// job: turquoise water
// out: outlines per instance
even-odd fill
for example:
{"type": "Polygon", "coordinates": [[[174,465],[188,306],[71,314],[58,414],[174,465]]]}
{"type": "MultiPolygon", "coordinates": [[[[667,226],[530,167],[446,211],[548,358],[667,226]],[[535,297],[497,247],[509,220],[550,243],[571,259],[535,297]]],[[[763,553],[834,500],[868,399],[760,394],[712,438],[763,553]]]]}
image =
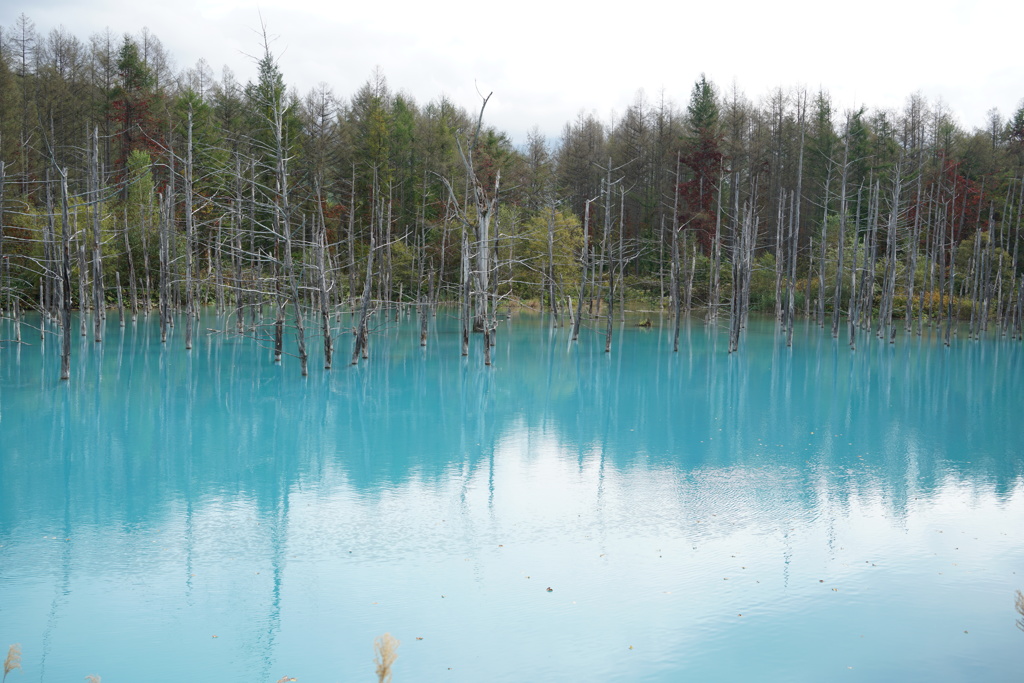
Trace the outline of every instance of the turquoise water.
{"type": "Polygon", "coordinates": [[[293,357],[276,366],[266,342],[221,333],[226,321],[208,315],[195,349],[184,351],[182,323],[161,346],[155,316],[119,329],[113,315],[101,345],[75,335],[71,382],[60,383],[56,340],[0,347],[0,647],[21,642],[24,666],[9,681],[77,681],[96,673],[106,682],[273,682],[286,675],[304,683],[374,680],[373,639],[388,631],[401,641],[394,681],[1020,681],[1024,675],[1024,634],[1015,628],[1014,590],[1024,589],[1023,351],[1019,342],[956,340],[952,348],[917,336],[888,345],[867,337],[855,353],[813,327],[799,329],[792,350],[775,340],[771,323],[753,323],[740,353],[729,356],[725,329],[684,328],[680,354],[672,354],[668,329],[619,328],[612,354],[604,354],[603,330],[583,330],[578,346],[537,318],[523,315],[499,328],[493,368],[484,368],[475,336],[470,359],[459,356],[457,322],[441,313],[423,350],[415,321],[375,325],[368,362],[349,367],[350,336],[341,335],[335,369],[325,373],[316,354],[304,379],[293,357]]]}

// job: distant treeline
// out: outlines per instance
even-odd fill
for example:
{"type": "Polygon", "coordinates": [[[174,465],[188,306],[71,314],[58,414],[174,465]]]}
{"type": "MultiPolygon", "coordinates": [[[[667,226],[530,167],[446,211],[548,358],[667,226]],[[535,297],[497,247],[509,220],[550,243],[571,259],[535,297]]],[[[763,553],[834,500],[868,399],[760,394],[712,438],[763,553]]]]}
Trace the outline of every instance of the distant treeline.
{"type": "Polygon", "coordinates": [[[442,96],[424,105],[391,87],[378,71],[356,92],[342,97],[323,84],[303,95],[291,90],[265,42],[255,82],[239,83],[228,68],[218,77],[203,60],[179,73],[154,34],[74,36],[61,27],[41,36],[24,14],[0,34],[0,306],[7,317],[36,308],[58,323],[62,307],[101,311],[117,303],[134,311],[158,304],[166,315],[207,303],[237,307],[239,329],[257,322],[253,307],[269,301],[291,309],[301,339],[304,313],[328,319],[341,305],[366,313],[381,306],[462,301],[468,326],[487,333],[495,306],[506,300],[527,300],[552,309],[557,323],[602,314],[627,307],[730,314],[737,340],[748,309],[771,311],[790,324],[797,311],[829,321],[838,335],[839,319],[892,336],[895,317],[919,325],[969,320],[973,334],[997,322],[1003,332],[1020,333],[1022,300],[1019,236],[1024,185],[1024,106],[1005,121],[994,109],[985,130],[964,131],[946,109],[912,93],[902,110],[835,111],[827,91],[776,90],[758,104],[703,79],[687,87],[687,105],[638,98],[610,124],[581,113],[552,141],[535,131],[520,145],[486,123],[486,101],[456,104],[442,96]]]}

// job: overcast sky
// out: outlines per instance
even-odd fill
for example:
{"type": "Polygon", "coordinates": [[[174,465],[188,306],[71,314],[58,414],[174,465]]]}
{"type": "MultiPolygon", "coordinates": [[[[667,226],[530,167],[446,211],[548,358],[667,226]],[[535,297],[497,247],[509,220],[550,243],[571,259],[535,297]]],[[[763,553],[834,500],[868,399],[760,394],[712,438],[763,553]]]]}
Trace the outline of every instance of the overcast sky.
{"type": "Polygon", "coordinates": [[[471,111],[480,106],[478,92],[493,92],[486,121],[509,133],[518,145],[535,124],[551,139],[582,110],[609,122],[622,113],[642,89],[649,103],[667,99],[685,106],[694,81],[704,72],[722,92],[735,86],[755,103],[777,87],[825,88],[841,111],[856,106],[901,109],[910,93],[921,92],[931,103],[941,99],[967,130],[984,126],[989,108],[998,108],[1004,118],[1014,113],[1024,95],[1024,60],[1019,37],[1024,11],[1021,0],[860,0],[851,4],[813,0],[709,2],[594,2],[588,5],[557,0],[522,0],[518,3],[390,0],[343,2],[320,0],[266,0],[258,5],[242,0],[36,0],[20,3],[0,0],[0,21],[8,28],[23,11],[42,35],[61,24],[82,40],[108,27],[117,34],[151,29],[182,70],[204,57],[218,76],[226,64],[242,83],[255,77],[252,55],[261,53],[260,14],[267,26],[287,84],[303,94],[322,81],[344,98],[364,84],[378,65],[392,89],[408,92],[422,105],[443,94],[471,111]]]}

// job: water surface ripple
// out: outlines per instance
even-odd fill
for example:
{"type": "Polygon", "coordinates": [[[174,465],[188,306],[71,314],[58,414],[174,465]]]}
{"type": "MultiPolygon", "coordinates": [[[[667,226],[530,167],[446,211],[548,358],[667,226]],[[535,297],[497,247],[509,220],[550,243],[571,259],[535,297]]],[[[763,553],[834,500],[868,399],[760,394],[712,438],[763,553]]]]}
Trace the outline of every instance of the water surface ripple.
{"type": "MultiPolygon", "coordinates": [[[[1024,589],[1024,483],[1022,346],[999,338],[946,346],[928,337],[900,337],[895,345],[864,337],[856,352],[811,325],[799,331],[791,349],[776,339],[771,322],[753,322],[740,353],[728,355],[725,330],[685,326],[680,353],[672,354],[669,328],[618,327],[612,353],[605,355],[602,333],[584,329],[577,345],[539,318],[523,315],[499,328],[493,368],[483,368],[476,338],[470,358],[459,356],[457,322],[440,312],[422,349],[415,320],[378,325],[371,338],[370,361],[323,372],[314,353],[304,380],[293,357],[276,366],[264,341],[222,332],[228,323],[209,314],[200,325],[207,333],[190,353],[182,347],[180,323],[162,346],[155,316],[119,328],[113,315],[102,344],[75,337],[71,382],[61,383],[55,340],[0,348],[0,644],[22,643],[24,680],[67,681],[98,673],[106,683],[198,680],[249,683],[293,676],[304,683],[372,679],[373,638],[388,631],[401,641],[394,681],[1018,681],[1024,668],[1024,635],[1014,627],[1014,590],[1024,589]]],[[[337,359],[344,362],[351,337],[340,334],[337,359]]]]}

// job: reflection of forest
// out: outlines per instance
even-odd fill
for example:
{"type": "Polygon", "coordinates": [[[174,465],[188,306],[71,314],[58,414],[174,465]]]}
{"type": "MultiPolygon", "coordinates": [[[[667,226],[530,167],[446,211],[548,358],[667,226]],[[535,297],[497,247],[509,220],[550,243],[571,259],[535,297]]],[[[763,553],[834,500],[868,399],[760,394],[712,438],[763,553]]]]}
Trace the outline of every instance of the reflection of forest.
{"type": "Polygon", "coordinates": [[[627,329],[620,349],[607,356],[585,333],[577,347],[566,344],[565,330],[552,332],[538,319],[522,315],[499,333],[493,371],[458,356],[456,322],[439,315],[433,344],[421,350],[412,321],[378,331],[368,364],[302,379],[269,363],[267,351],[248,339],[213,336],[190,356],[161,346],[147,322],[111,337],[101,353],[85,344],[78,380],[58,391],[26,349],[19,363],[4,364],[2,481],[0,531],[26,526],[44,528],[62,519],[68,505],[78,523],[101,525],[154,523],[178,506],[206,501],[250,501],[263,514],[274,514],[292,489],[344,487],[369,498],[413,482],[429,487],[494,466],[494,454],[504,443],[538,439],[549,445],[528,458],[574,459],[580,465],[599,454],[604,478],[666,477],[684,483],[730,482],[710,488],[749,498],[775,497],[812,506],[823,489],[833,503],[867,490],[878,492],[897,516],[903,513],[909,497],[929,494],[954,478],[1001,497],[1019,487],[1024,465],[1013,438],[1022,399],[1014,381],[1021,371],[1020,346],[995,342],[967,343],[948,348],[925,340],[896,346],[868,343],[855,353],[814,330],[791,350],[775,340],[769,323],[754,323],[745,354],[726,355],[721,336],[699,325],[686,330],[681,353],[672,354],[664,333],[627,329]]]}
{"type": "MultiPolygon", "coordinates": [[[[770,324],[752,327],[744,354],[725,353],[726,336],[697,325],[685,330],[681,353],[673,355],[668,332],[625,328],[613,353],[604,354],[602,332],[586,329],[575,346],[539,319],[524,315],[499,330],[493,369],[459,355],[457,323],[441,314],[425,351],[412,323],[377,327],[368,362],[302,378],[251,339],[211,334],[189,354],[160,344],[155,323],[109,332],[102,347],[83,341],[71,383],[58,383],[52,357],[41,363],[37,348],[21,349],[19,362],[0,364],[0,482],[0,600],[17,621],[34,669],[76,674],[82,653],[111,653],[102,673],[129,679],[142,669],[181,672],[175,649],[146,633],[173,634],[190,653],[189,670],[222,671],[226,661],[244,680],[273,680],[286,653],[331,653],[351,671],[364,671],[369,638],[395,626],[376,617],[376,599],[396,593],[391,620],[436,624],[435,585],[466,585],[504,607],[504,619],[533,633],[536,619],[521,615],[516,572],[561,574],[557,597],[574,581],[592,607],[585,620],[632,618],[620,595],[670,584],[686,603],[643,603],[636,622],[689,635],[718,614],[722,576],[748,570],[751,605],[781,600],[777,614],[827,608],[805,590],[826,568],[876,595],[865,611],[873,620],[887,590],[903,591],[907,585],[871,572],[877,556],[916,580],[953,561],[998,581],[1019,563],[1005,545],[1024,515],[1024,469],[1011,419],[1021,413],[1019,344],[861,344],[856,354],[813,330],[791,349],[775,339],[770,324]],[[136,658],[118,659],[108,640],[119,631],[136,658]]],[[[452,619],[482,633],[491,619],[468,599],[452,619]]],[[[935,601],[925,578],[907,614],[924,614],[935,601]]]]}

